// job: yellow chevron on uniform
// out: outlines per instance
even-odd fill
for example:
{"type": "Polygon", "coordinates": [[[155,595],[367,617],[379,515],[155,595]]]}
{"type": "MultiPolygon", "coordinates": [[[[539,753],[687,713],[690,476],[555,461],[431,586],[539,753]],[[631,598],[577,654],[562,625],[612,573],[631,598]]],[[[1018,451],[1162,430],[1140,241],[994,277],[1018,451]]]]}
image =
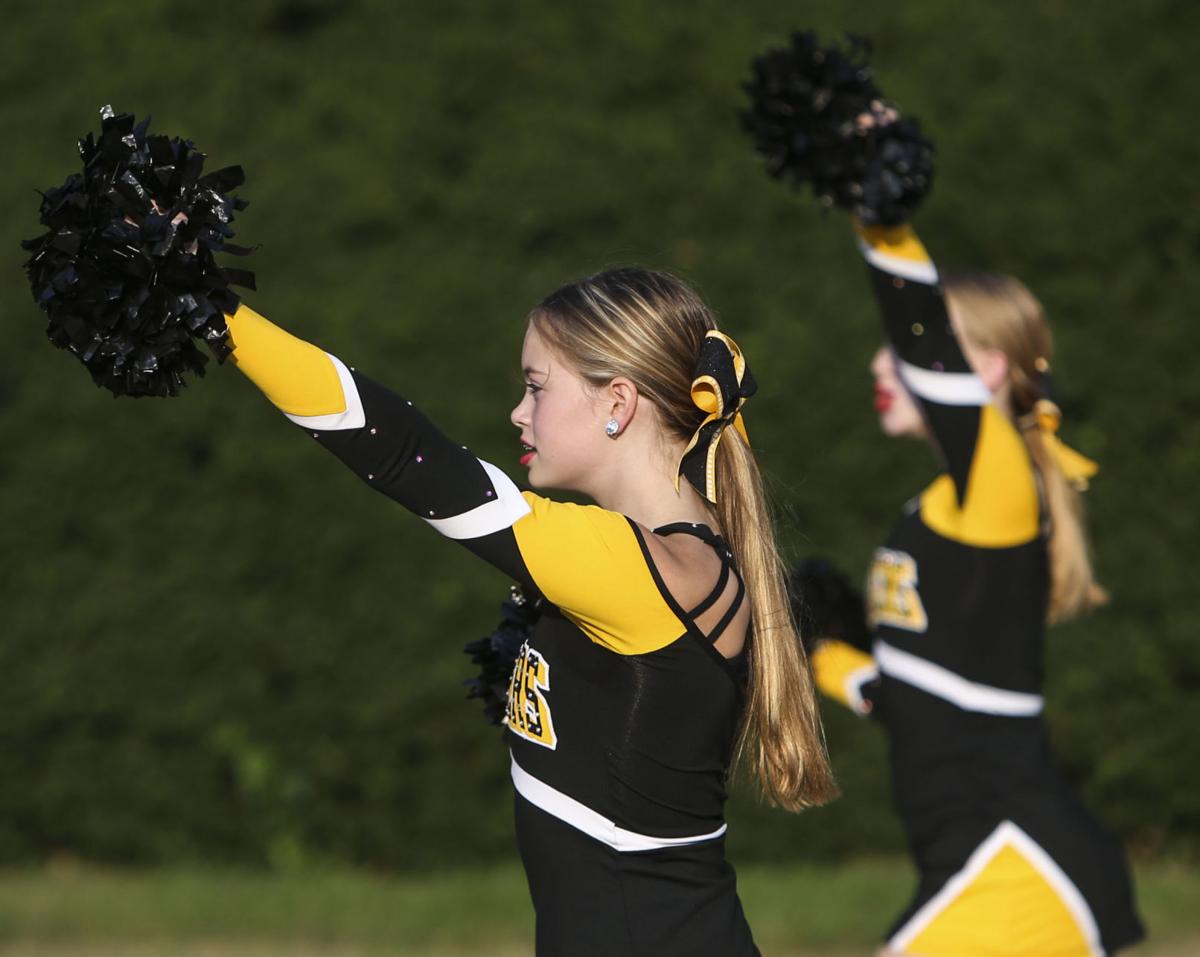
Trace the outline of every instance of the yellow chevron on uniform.
{"type": "Polygon", "coordinates": [[[952,477],[943,472],[921,495],[921,519],[933,530],[945,538],[974,547],[993,548],[1013,547],[1033,540],[1040,532],[1040,507],[1037,485],[1027,448],[1021,435],[993,404],[982,408],[979,435],[963,502],[960,506],[952,477]]]}
{"type": "Polygon", "coordinates": [[[985,957],[992,954],[1008,957],[1095,957],[1095,952],[1058,892],[1015,846],[1008,844],[1001,848],[976,878],[939,912],[929,926],[906,943],[903,952],[914,957],[985,957]]]}

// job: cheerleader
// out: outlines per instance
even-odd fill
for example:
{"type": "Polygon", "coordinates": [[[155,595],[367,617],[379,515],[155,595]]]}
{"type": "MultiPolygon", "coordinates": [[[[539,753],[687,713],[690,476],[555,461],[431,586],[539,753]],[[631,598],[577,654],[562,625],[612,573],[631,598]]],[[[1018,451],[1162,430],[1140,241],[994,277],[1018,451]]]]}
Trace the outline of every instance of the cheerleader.
{"type": "Polygon", "coordinates": [[[883,319],[885,342],[871,361],[875,407],[885,436],[917,438],[932,445],[941,467],[934,481],[909,501],[886,543],[876,551],[868,578],[866,626],[849,611],[846,593],[808,566],[799,585],[813,593],[813,665],[819,687],[861,714],[876,715],[889,735],[893,792],[921,878],[916,895],[888,933],[886,953],[944,957],[999,955],[1074,957],[1112,953],[1142,938],[1122,849],[1081,804],[1054,764],[1042,715],[1044,625],[1082,614],[1104,598],[1089,561],[1080,492],[1097,467],[1056,438],[1061,417],[1050,388],[1051,338],[1042,306],[1018,279],[986,273],[943,278],[907,222],[930,184],[932,145],[876,89],[860,48],[819,50],[811,34],[800,34],[789,51],[775,51],[756,62],[755,107],[748,121],[769,158],[795,149],[775,171],[788,170],[855,215],[857,239],[883,319]],[[807,122],[806,138],[777,135],[807,122]]]}
{"type": "Polygon", "coordinates": [[[813,660],[821,685],[862,713],[873,708],[890,736],[893,792],[921,875],[917,894],[888,934],[889,952],[928,955],[1100,955],[1130,945],[1142,937],[1121,848],[1084,808],[1055,766],[1042,716],[1043,626],[1084,612],[1102,598],[1088,558],[1079,489],[1096,468],[1056,438],[1061,413],[1049,397],[1050,333],[1040,304],[1016,278],[985,273],[942,278],[909,227],[858,230],[889,339],[871,361],[876,408],[885,436],[922,438],[937,449],[944,471],[909,503],[892,533],[875,555],[868,578],[867,619],[874,639],[868,654],[836,641],[818,643],[813,660]]]}
{"type": "Polygon", "coordinates": [[[237,167],[199,176],[203,158],[188,141],[149,136],[145,124],[105,109],[101,137],[80,142],[84,173],[43,194],[42,221],[50,231],[26,244],[34,296],[47,312],[49,338],[84,362],[97,382],[118,394],[173,394],[205,365],[194,338],[231,360],[308,439],[335,455],[364,482],[517,582],[541,612],[512,669],[503,716],[511,757],[517,839],[534,905],[539,956],[757,955],[725,853],[724,803],[731,762],[743,755],[773,803],[794,810],[829,799],[833,790],[806,662],[795,629],[759,473],[740,412],[757,387],[740,350],[690,288],[669,275],[638,268],[611,270],[555,290],[531,311],[520,358],[526,391],[511,413],[530,487],[581,492],[595,505],[566,504],[518,487],[505,472],[443,436],[411,403],[350,364],[292,336],[240,302],[228,284],[253,285],[253,275],[217,266],[212,252],[249,252],[230,243],[232,215],[246,204],[225,194],[243,180],[237,167]]]}
{"type": "Polygon", "coordinates": [[[518,488],[501,470],[445,438],[408,401],[314,346],[296,339],[244,306],[228,319],[233,361],[292,422],[374,488],[541,597],[543,610],[510,678],[506,712],[518,842],[537,916],[537,952],[541,955],[756,954],[724,852],[726,777],[736,751],[745,752],[770,800],[791,809],[826,800],[832,789],[803,655],[797,646],[757,468],[740,423],[740,409],[755,387],[744,358],[694,293],[673,277],[642,269],[621,269],[565,286],[544,299],[531,313],[521,358],[526,393],[511,414],[530,486],[578,491],[598,503],[590,506],[561,503],[518,488]]]}

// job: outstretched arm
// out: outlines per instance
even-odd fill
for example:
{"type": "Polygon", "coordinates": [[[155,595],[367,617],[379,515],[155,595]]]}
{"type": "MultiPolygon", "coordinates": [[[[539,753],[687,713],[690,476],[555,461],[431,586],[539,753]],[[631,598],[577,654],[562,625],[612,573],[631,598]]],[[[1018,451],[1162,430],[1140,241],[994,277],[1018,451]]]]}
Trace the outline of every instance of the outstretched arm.
{"type": "Polygon", "coordinates": [[[623,653],[641,652],[675,639],[685,628],[664,601],[645,562],[638,530],[624,516],[595,507],[558,503],[519,489],[501,470],[448,439],[410,402],[315,346],[293,336],[244,305],[228,321],[235,363],[294,424],[298,425],[373,488],[407,508],[443,536],[455,540],[521,584],[539,592],[571,618],[592,640],[623,653]]]}

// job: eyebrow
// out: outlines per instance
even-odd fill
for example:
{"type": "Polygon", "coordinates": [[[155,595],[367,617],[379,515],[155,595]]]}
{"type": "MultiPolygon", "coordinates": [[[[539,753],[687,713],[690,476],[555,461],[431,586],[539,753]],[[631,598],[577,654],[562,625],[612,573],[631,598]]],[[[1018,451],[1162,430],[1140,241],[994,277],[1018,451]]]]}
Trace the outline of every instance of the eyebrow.
{"type": "Polygon", "coordinates": [[[543,370],[534,368],[526,365],[522,370],[522,374],[527,377],[535,375],[540,375],[548,377],[549,374],[549,370],[543,370]]]}

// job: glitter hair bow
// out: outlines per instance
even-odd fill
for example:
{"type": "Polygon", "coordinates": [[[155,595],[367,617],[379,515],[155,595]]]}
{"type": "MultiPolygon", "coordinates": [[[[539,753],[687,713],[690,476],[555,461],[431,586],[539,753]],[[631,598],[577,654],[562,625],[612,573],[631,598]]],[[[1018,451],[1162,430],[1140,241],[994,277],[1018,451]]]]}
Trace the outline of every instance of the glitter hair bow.
{"type": "Polygon", "coordinates": [[[680,460],[676,482],[677,489],[680,475],[684,477],[710,502],[716,503],[716,454],[723,432],[731,423],[748,444],[748,439],[740,411],[745,401],[757,391],[757,385],[738,346],[731,338],[716,330],[709,330],[705,336],[691,389],[692,402],[708,415],[694,433],[680,460]]]}
{"type": "Polygon", "coordinates": [[[1086,490],[1090,480],[1099,470],[1099,464],[1066,445],[1056,434],[1063,418],[1059,407],[1050,399],[1038,399],[1029,418],[1029,425],[1038,429],[1043,442],[1066,479],[1073,487],[1080,491],[1086,490]]]}

